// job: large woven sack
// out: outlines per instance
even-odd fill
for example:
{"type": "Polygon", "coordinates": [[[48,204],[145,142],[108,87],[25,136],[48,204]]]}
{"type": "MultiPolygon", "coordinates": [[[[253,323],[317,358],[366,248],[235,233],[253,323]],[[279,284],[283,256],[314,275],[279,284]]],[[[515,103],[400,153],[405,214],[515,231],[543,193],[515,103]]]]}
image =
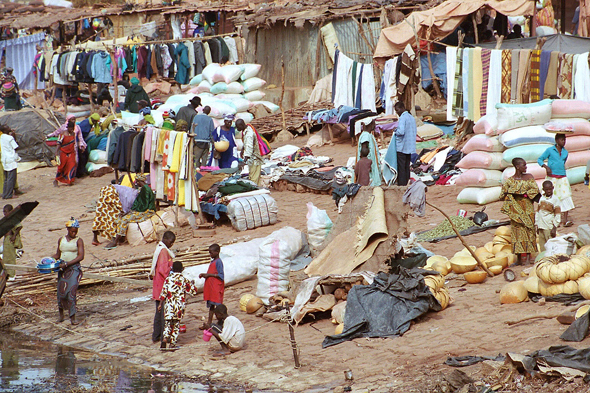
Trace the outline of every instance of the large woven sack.
{"type": "Polygon", "coordinates": [[[500,170],[506,168],[508,165],[508,163],[504,162],[502,158],[502,153],[498,152],[491,152],[473,151],[462,158],[456,165],[459,169],[489,169],[500,170]]]}
{"type": "Polygon", "coordinates": [[[548,132],[541,126],[528,126],[507,131],[499,137],[500,141],[507,149],[515,146],[535,144],[555,144],[555,134],[548,132]]]}
{"type": "Polygon", "coordinates": [[[505,131],[517,128],[536,125],[543,125],[551,119],[552,108],[551,105],[552,100],[547,99],[536,103],[526,104],[496,104],[498,123],[498,130],[505,131]]]}
{"type": "Polygon", "coordinates": [[[501,187],[500,186],[496,187],[483,188],[475,187],[468,187],[462,190],[457,197],[457,202],[463,204],[475,204],[484,205],[493,202],[498,201],[501,191],[501,187]]]}
{"type": "Polygon", "coordinates": [[[153,215],[150,219],[137,223],[130,223],[128,227],[126,238],[130,245],[135,246],[142,244],[145,244],[159,240],[159,233],[167,229],[167,225],[163,223],[161,216],[165,213],[161,211],[153,215]]]}
{"type": "MultiPolygon", "coordinates": [[[[537,163],[538,158],[544,153],[546,149],[554,145],[555,144],[533,144],[529,145],[516,146],[506,149],[503,153],[503,160],[507,163],[511,163],[514,158],[520,158],[524,159],[528,163],[537,163]]],[[[511,166],[506,169],[515,169],[511,166]]],[[[527,171],[529,169],[527,164],[527,171]]]]}
{"type": "Polygon", "coordinates": [[[478,120],[474,125],[473,130],[475,134],[485,134],[489,136],[497,135],[498,126],[497,117],[490,115],[485,115],[478,120]]]}
{"type": "Polygon", "coordinates": [[[474,169],[469,169],[458,176],[455,180],[455,185],[461,186],[484,187],[490,187],[501,186],[502,172],[498,170],[474,169]]]}
{"type": "Polygon", "coordinates": [[[505,149],[503,145],[499,142],[499,137],[490,137],[486,135],[475,135],[465,144],[461,150],[463,153],[467,154],[473,151],[496,152],[500,152],[505,149]]]}
{"type": "Polygon", "coordinates": [[[573,168],[581,166],[586,166],[586,165],[590,159],[590,150],[585,150],[587,151],[582,151],[570,152],[568,156],[567,160],[565,164],[566,169],[573,168]]]}
{"type": "Polygon", "coordinates": [[[590,118],[590,103],[584,101],[578,100],[559,99],[552,102],[552,117],[557,118],[582,118],[586,119],[590,118]]]}
{"type": "Polygon", "coordinates": [[[228,205],[228,210],[227,214],[234,228],[239,231],[243,231],[256,228],[262,226],[275,224],[277,220],[278,207],[275,200],[267,194],[238,198],[231,201],[228,205]]]}

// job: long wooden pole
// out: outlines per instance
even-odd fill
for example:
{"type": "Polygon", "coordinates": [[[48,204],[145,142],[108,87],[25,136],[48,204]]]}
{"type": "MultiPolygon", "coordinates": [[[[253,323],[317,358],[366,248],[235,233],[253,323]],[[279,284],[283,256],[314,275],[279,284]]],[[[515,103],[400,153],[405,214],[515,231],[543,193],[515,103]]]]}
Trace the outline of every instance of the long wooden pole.
{"type": "Polygon", "coordinates": [[[490,277],[494,277],[494,275],[487,267],[478,257],[470,247],[463,237],[456,228],[448,215],[443,211],[437,207],[427,201],[425,203],[441,213],[449,222],[453,230],[456,234],[459,239],[465,247],[470,253],[479,265],[490,277]]]}

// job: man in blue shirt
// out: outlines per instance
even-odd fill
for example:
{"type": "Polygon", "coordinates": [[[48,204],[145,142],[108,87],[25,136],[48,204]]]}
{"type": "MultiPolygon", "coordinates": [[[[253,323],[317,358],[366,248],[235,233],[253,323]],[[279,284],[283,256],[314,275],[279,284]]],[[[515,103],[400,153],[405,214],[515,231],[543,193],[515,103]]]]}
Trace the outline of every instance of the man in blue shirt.
{"type": "Polygon", "coordinates": [[[542,167],[546,169],[547,175],[547,179],[553,183],[554,187],[554,193],[559,200],[561,211],[563,215],[561,222],[563,222],[565,227],[573,226],[573,222],[568,220],[568,212],[575,207],[573,203],[570,185],[566,175],[565,163],[568,157],[568,152],[565,148],[566,140],[565,134],[556,134],[555,139],[555,145],[546,149],[544,153],[538,158],[538,164],[542,167]],[[547,164],[544,163],[547,159],[547,164]]]}
{"type": "Polygon", "coordinates": [[[209,106],[205,106],[202,113],[197,114],[193,119],[191,130],[191,133],[194,134],[194,164],[195,168],[199,168],[201,166],[206,166],[208,159],[210,147],[210,142],[212,142],[212,138],[215,127],[213,121],[209,115],[211,109],[209,106]]]}
{"type": "Polygon", "coordinates": [[[402,102],[397,102],[394,108],[399,117],[398,127],[395,133],[397,152],[398,186],[405,186],[408,184],[410,177],[411,154],[416,152],[416,140],[417,128],[415,119],[406,109],[402,102]]]}

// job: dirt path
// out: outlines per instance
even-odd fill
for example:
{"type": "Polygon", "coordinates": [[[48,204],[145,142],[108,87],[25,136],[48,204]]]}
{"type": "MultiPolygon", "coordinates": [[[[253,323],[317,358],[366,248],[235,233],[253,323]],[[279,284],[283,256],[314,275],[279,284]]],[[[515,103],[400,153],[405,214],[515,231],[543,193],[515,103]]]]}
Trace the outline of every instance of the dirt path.
{"type": "MultiPolygon", "coordinates": [[[[190,300],[185,319],[187,333],[180,336],[181,350],[163,353],[150,341],[154,304],[150,301],[131,301],[151,293],[146,290],[136,290],[120,284],[90,287],[79,291],[79,309],[86,322],[69,332],[39,319],[24,320],[12,328],[48,340],[101,352],[121,354],[136,362],[187,375],[243,384],[257,388],[296,392],[318,387],[318,391],[326,391],[345,384],[343,371],[349,369],[353,371],[355,391],[431,392],[439,376],[450,373],[452,369],[442,364],[448,356],[473,355],[494,356],[499,353],[512,352],[525,353],[563,343],[558,337],[566,328],[553,319],[541,319],[510,327],[504,322],[524,316],[560,311],[564,306],[549,303],[542,307],[531,302],[514,305],[500,305],[498,292],[505,282],[500,275],[478,285],[466,285],[462,278],[451,278],[448,283],[454,303],[440,313],[430,313],[416,322],[404,336],[394,339],[359,339],[326,349],[321,348],[322,339],[335,331],[328,318],[304,323],[295,329],[303,366],[294,370],[287,324],[269,322],[239,311],[238,300],[242,294],[256,292],[256,280],[249,281],[227,288],[226,297],[229,310],[243,321],[247,331],[247,349],[218,360],[211,356],[218,344],[202,342],[198,328],[206,311],[199,296],[190,300]]],[[[85,206],[97,198],[99,188],[111,181],[113,175],[84,179],[72,187],[51,187],[54,169],[46,168],[19,174],[19,182],[26,194],[12,202],[16,204],[24,201],[38,200],[41,204],[23,224],[24,262],[53,254],[58,239],[65,231],[48,231],[48,228],[63,226],[70,216],[93,217],[85,206]]],[[[331,196],[284,191],[271,193],[279,205],[279,224],[238,233],[227,223],[219,227],[214,239],[193,239],[187,229],[181,229],[176,247],[261,237],[287,225],[306,231],[306,203],[311,201],[335,219],[337,215],[331,196]]],[[[95,260],[119,258],[154,251],[154,243],[135,247],[125,246],[109,251],[91,245],[91,222],[83,222],[79,232],[86,244],[86,267],[95,260]]],[[[450,214],[466,206],[457,204],[458,187],[429,187],[427,199],[450,214]]],[[[54,292],[32,298],[33,306],[26,305],[25,299],[15,299],[29,310],[41,315],[49,321],[56,320],[54,292]]],[[[335,164],[342,164],[355,153],[348,143],[312,149],[315,154],[333,156],[335,164]]],[[[574,185],[574,201],[579,207],[572,215],[576,225],[590,221],[590,212],[583,207],[588,200],[588,189],[574,185]]],[[[426,217],[409,217],[409,228],[416,232],[430,228],[442,221],[441,214],[427,207],[426,217]]],[[[434,244],[423,244],[427,249],[449,257],[463,247],[456,238],[434,244]]],[[[480,246],[492,239],[493,233],[484,232],[466,238],[472,245],[480,246]]],[[[0,318],[26,312],[9,303],[1,310],[0,318]]],[[[491,218],[505,219],[500,213],[500,203],[492,203],[485,210],[491,218]]],[[[470,374],[481,375],[480,364],[462,370],[470,374]]],[[[555,391],[554,386],[549,385],[533,391],[555,391]]],[[[586,341],[570,344],[580,349],[588,345],[586,341]]],[[[304,145],[305,138],[296,138],[293,144],[304,145]]],[[[475,206],[467,206],[467,210],[475,210],[475,206]]]]}

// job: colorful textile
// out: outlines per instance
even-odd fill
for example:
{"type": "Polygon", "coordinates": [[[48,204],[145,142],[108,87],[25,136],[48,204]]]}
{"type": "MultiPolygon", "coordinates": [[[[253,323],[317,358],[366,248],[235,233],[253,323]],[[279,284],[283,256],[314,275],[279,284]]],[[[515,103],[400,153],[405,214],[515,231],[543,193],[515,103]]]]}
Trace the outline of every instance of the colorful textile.
{"type": "Polygon", "coordinates": [[[510,217],[512,234],[511,236],[513,253],[517,254],[526,253],[533,253],[537,251],[535,227],[535,214],[533,200],[539,193],[538,187],[534,179],[526,180],[520,180],[510,176],[503,184],[500,199],[505,201],[500,211],[510,217]]]}
{"type": "Polygon", "coordinates": [[[165,301],[164,312],[164,318],[167,320],[180,320],[184,317],[186,302],[185,294],[197,295],[197,288],[194,282],[190,281],[180,273],[176,272],[171,272],[165,280],[160,296],[160,301],[165,301]]]}
{"type": "Polygon", "coordinates": [[[551,176],[546,178],[546,180],[550,180],[553,184],[554,188],[554,194],[559,200],[559,205],[562,212],[566,212],[576,208],[573,202],[571,188],[567,177],[555,177],[551,176]]]}
{"type": "Polygon", "coordinates": [[[478,105],[482,97],[483,79],[482,48],[473,48],[473,60],[471,69],[473,73],[473,114],[473,118],[470,118],[474,121],[478,121],[481,116],[480,105],[478,105]]]}
{"type": "Polygon", "coordinates": [[[171,348],[175,347],[176,345],[180,330],[180,320],[176,319],[165,319],[165,323],[163,335],[163,341],[169,343],[171,348]]]}
{"type": "Polygon", "coordinates": [[[518,85],[519,78],[519,74],[520,50],[514,49],[516,50],[512,50],[511,81],[511,89],[510,102],[516,102],[518,98],[519,84],[518,85]]]}
{"type": "Polygon", "coordinates": [[[223,264],[220,258],[216,258],[218,259],[212,260],[208,268],[207,274],[215,274],[219,275],[219,278],[213,277],[209,277],[205,279],[204,289],[203,290],[204,300],[208,302],[212,302],[218,304],[222,304],[224,295],[224,269],[223,264]]]}
{"type": "Polygon", "coordinates": [[[80,228],[80,225],[78,220],[73,217],[71,217],[71,219],[66,222],[66,228],[80,228]]]}
{"type": "Polygon", "coordinates": [[[73,265],[58,273],[57,295],[58,305],[58,309],[68,309],[70,318],[76,314],[77,290],[83,274],[79,262],[78,264],[73,265]]]}
{"type": "Polygon", "coordinates": [[[77,158],[75,146],[75,136],[73,135],[67,136],[61,135],[58,141],[60,148],[60,161],[56,175],[55,180],[69,185],[73,183],[76,176],[77,162],[77,158]]]}
{"type": "Polygon", "coordinates": [[[481,53],[482,71],[482,89],[481,96],[479,101],[480,115],[483,116],[486,114],[487,106],[488,86],[490,71],[490,66],[491,50],[487,49],[483,49],[481,53]]]}
{"type": "Polygon", "coordinates": [[[502,78],[501,103],[510,103],[511,97],[511,89],[512,67],[512,50],[502,50],[502,78]]]}
{"type": "Polygon", "coordinates": [[[549,68],[551,57],[551,51],[541,51],[540,62],[540,99],[543,99],[545,94],[545,84],[547,80],[549,68]]]}
{"type": "Polygon", "coordinates": [[[540,89],[540,66],[541,50],[533,50],[531,54],[530,61],[530,102],[536,102],[541,100],[540,89]]]}
{"type": "Polygon", "coordinates": [[[518,73],[518,86],[517,103],[530,103],[531,87],[531,82],[530,78],[531,68],[530,60],[532,51],[528,49],[521,49],[520,52],[519,64],[518,73]]]}
{"type": "Polygon", "coordinates": [[[146,210],[148,211],[141,212],[133,211],[126,215],[115,220],[115,224],[117,229],[115,234],[125,238],[130,223],[140,223],[151,218],[155,214],[155,210],[146,210]]]}
{"type": "Polygon", "coordinates": [[[162,290],[165,282],[172,269],[174,255],[161,241],[155,250],[152,262],[152,268],[149,274],[153,276],[153,281],[152,300],[159,300],[161,296],[162,290]]]}
{"type": "Polygon", "coordinates": [[[569,54],[559,53],[559,66],[558,71],[557,86],[558,94],[561,99],[571,99],[573,91],[573,62],[574,54],[569,54]]]}
{"type": "Polygon", "coordinates": [[[114,185],[108,185],[100,188],[96,210],[96,214],[93,222],[92,231],[97,232],[100,236],[111,239],[115,237],[117,228],[115,223],[116,219],[120,216],[123,210],[119,195],[114,185]]]}

